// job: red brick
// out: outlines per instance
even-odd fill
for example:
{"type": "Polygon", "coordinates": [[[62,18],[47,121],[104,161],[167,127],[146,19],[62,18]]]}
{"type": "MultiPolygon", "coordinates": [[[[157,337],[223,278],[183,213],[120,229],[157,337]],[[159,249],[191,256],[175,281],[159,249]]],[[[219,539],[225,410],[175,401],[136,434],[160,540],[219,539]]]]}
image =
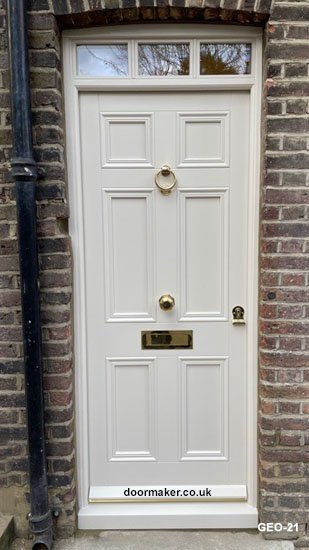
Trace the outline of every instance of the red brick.
{"type": "Polygon", "coordinates": [[[281,302],[292,302],[309,303],[309,293],[306,289],[298,290],[291,289],[287,290],[281,290],[277,291],[277,300],[281,302]]]}
{"type": "Polygon", "coordinates": [[[70,438],[74,430],[74,426],[72,422],[69,423],[56,426],[51,426],[51,433],[53,438],[58,439],[63,439],[70,438]]]}
{"type": "Polygon", "coordinates": [[[296,435],[282,434],[281,432],[279,441],[280,445],[285,446],[292,446],[292,447],[296,446],[300,446],[301,442],[300,435],[294,434],[296,435]]]}
{"type": "Polygon", "coordinates": [[[72,459],[54,459],[52,460],[53,470],[55,472],[65,472],[73,468],[74,468],[74,460],[72,459]]]}
{"type": "Polygon", "coordinates": [[[64,406],[69,405],[72,401],[72,394],[65,391],[57,392],[59,391],[51,391],[49,394],[49,402],[51,406],[64,406]]]}
{"type": "Polygon", "coordinates": [[[274,206],[266,206],[263,210],[262,217],[263,215],[263,219],[268,220],[278,220],[279,218],[279,208],[274,206]]]}
{"type": "Polygon", "coordinates": [[[54,442],[49,442],[47,445],[47,455],[50,456],[57,456],[62,457],[66,456],[71,455],[74,449],[74,446],[73,441],[67,442],[56,441],[54,442]]]}
{"type": "MultiPolygon", "coordinates": [[[[70,255],[58,254],[52,254],[48,255],[41,255],[40,258],[40,262],[42,270],[55,269],[66,269],[70,267],[71,265],[71,259],[70,255]]],[[[1,257],[0,259],[0,269],[1,267],[1,257]]]]}
{"type": "Polygon", "coordinates": [[[48,357],[50,358],[45,359],[44,363],[44,367],[47,373],[63,373],[70,372],[72,369],[72,361],[69,359],[57,358],[57,359],[48,357]]]}
{"type": "Polygon", "coordinates": [[[72,384],[72,377],[71,372],[69,376],[60,375],[62,376],[54,376],[49,375],[45,376],[44,381],[44,385],[46,390],[66,390],[70,388],[72,384]]]}
{"type": "Polygon", "coordinates": [[[261,253],[269,254],[272,253],[276,253],[278,250],[279,243],[275,241],[265,240],[263,239],[261,242],[260,247],[261,253]]]}
{"type": "Polygon", "coordinates": [[[267,203],[276,204],[309,204],[309,191],[306,189],[295,190],[279,189],[267,189],[266,192],[265,200],[267,203]]]}
{"type": "MultiPolygon", "coordinates": [[[[309,385],[283,385],[279,384],[273,385],[267,385],[263,384],[260,389],[260,393],[262,397],[277,398],[285,398],[285,397],[297,399],[309,398],[309,385]]],[[[291,429],[302,429],[294,426],[297,426],[303,425],[301,421],[296,422],[295,424],[291,421],[291,429]]],[[[308,423],[309,422],[305,421],[305,426],[303,429],[308,429],[308,423]]],[[[279,422],[279,418],[277,421],[278,425],[284,421],[279,422]]],[[[285,429],[289,429],[287,425],[285,429]]]]}
{"type": "Polygon", "coordinates": [[[60,408],[53,408],[45,407],[45,411],[46,423],[49,424],[57,424],[62,422],[66,422],[72,419],[73,414],[73,410],[71,406],[70,407],[60,408]]]}
{"type": "Polygon", "coordinates": [[[266,400],[261,400],[260,407],[260,411],[264,414],[274,414],[276,411],[276,403],[272,402],[264,401],[266,400]]]}
{"type": "Polygon", "coordinates": [[[22,332],[21,327],[14,327],[10,326],[12,327],[0,327],[0,341],[9,342],[20,342],[22,339],[22,332]]]}
{"type": "MultiPolygon", "coordinates": [[[[39,218],[45,219],[46,218],[55,218],[57,219],[68,218],[69,214],[68,209],[68,204],[63,202],[64,201],[59,201],[58,203],[52,202],[54,203],[46,204],[40,204],[38,208],[39,218]]],[[[36,129],[39,130],[39,128],[36,129]]]]}
{"type": "Polygon", "coordinates": [[[17,356],[17,348],[16,344],[9,343],[11,344],[5,343],[1,343],[0,341],[0,357],[3,358],[16,358],[17,356]]]}
{"type": "Polygon", "coordinates": [[[71,343],[69,342],[60,342],[54,343],[48,342],[49,343],[44,342],[42,347],[44,356],[51,357],[57,357],[61,358],[66,355],[70,353],[71,349],[71,343]]]}
{"type": "Polygon", "coordinates": [[[276,372],[275,370],[270,368],[266,368],[260,367],[259,372],[260,377],[260,381],[274,382],[276,379],[276,372]]]}
{"type": "Polygon", "coordinates": [[[264,286],[274,286],[279,284],[279,273],[275,272],[262,272],[260,277],[261,281],[261,284],[264,286]]]}
{"type": "Polygon", "coordinates": [[[48,219],[49,220],[38,221],[37,226],[37,235],[41,237],[41,236],[45,237],[50,236],[57,234],[58,228],[58,224],[56,220],[52,220],[48,219]]]}
{"type": "Polygon", "coordinates": [[[308,324],[303,322],[295,321],[294,322],[288,321],[287,322],[281,321],[275,321],[271,322],[267,321],[261,321],[260,327],[263,332],[267,334],[295,334],[304,335],[308,334],[308,324]]]}
{"type": "Polygon", "coordinates": [[[274,337],[269,337],[264,335],[260,335],[259,341],[259,345],[261,349],[265,349],[269,350],[276,349],[278,344],[278,338],[274,337]]]}
{"type": "Polygon", "coordinates": [[[309,257],[299,256],[293,256],[275,255],[271,257],[265,257],[265,256],[261,258],[261,266],[266,269],[267,268],[272,270],[275,269],[286,269],[305,270],[309,269],[309,257]]]}
{"type": "Polygon", "coordinates": [[[303,471],[302,466],[301,466],[297,464],[280,464],[279,466],[280,476],[285,477],[302,477],[303,475],[303,471]]]}
{"type": "Polygon", "coordinates": [[[297,306],[291,305],[278,305],[278,318],[289,319],[298,319],[302,317],[302,313],[303,309],[301,305],[295,305],[297,306]]]}
{"type": "Polygon", "coordinates": [[[302,223],[285,223],[271,223],[265,224],[263,228],[264,237],[309,237],[309,229],[308,224],[302,223]]]}
{"type": "Polygon", "coordinates": [[[282,279],[282,286],[306,286],[306,275],[304,274],[283,274],[282,279]]]}
{"type": "Polygon", "coordinates": [[[307,403],[303,404],[303,413],[305,414],[309,414],[309,404],[305,404],[307,403]]]}
{"type": "Polygon", "coordinates": [[[306,214],[306,207],[304,206],[294,206],[290,205],[286,207],[282,207],[281,212],[281,216],[283,220],[302,220],[305,218],[306,214]]]}
{"type": "Polygon", "coordinates": [[[309,370],[304,370],[303,374],[304,382],[309,382],[309,370]]]}
{"type": "MultiPolygon", "coordinates": [[[[289,402],[280,402],[279,405],[279,413],[283,413],[283,414],[287,413],[294,414],[299,414],[300,410],[300,405],[299,403],[289,402]]],[[[282,381],[284,380],[279,380],[282,381]]]]}
{"type": "MultiPolygon", "coordinates": [[[[261,448],[261,458],[269,462],[277,462],[275,463],[286,462],[294,463],[303,462],[309,462],[309,451],[301,449],[297,449],[289,450],[277,448],[275,449],[265,449],[261,448]]],[[[276,486],[280,491],[284,491],[284,486],[285,485],[281,484],[276,486]]],[[[267,487],[265,481],[261,484],[267,487]]]]}
{"type": "Polygon", "coordinates": [[[41,318],[44,325],[52,325],[64,323],[65,323],[71,320],[70,319],[71,313],[69,308],[65,309],[57,310],[46,309],[42,306],[41,313],[41,318]]]}
{"type": "Polygon", "coordinates": [[[295,239],[291,239],[287,241],[282,241],[280,244],[280,252],[285,253],[301,253],[303,250],[304,243],[305,242],[300,239],[296,240],[295,239]]]}
{"type": "Polygon", "coordinates": [[[276,434],[275,432],[271,434],[267,433],[264,433],[260,435],[260,443],[264,446],[273,446],[275,445],[277,440],[276,434]]]}
{"type": "MultiPolygon", "coordinates": [[[[302,371],[298,369],[292,369],[286,368],[284,369],[278,369],[277,374],[277,379],[278,383],[301,383],[303,378],[302,373],[302,371]]],[[[286,402],[283,402],[284,406],[286,406],[286,402]]],[[[299,403],[298,406],[299,408],[299,403]]]]}
{"type": "Polygon", "coordinates": [[[289,351],[301,350],[302,342],[301,338],[296,338],[290,337],[288,338],[280,338],[279,341],[279,348],[283,350],[291,350],[289,351]]]}
{"type": "Polygon", "coordinates": [[[50,305],[66,305],[70,303],[71,299],[71,292],[70,290],[62,291],[57,290],[53,291],[48,291],[50,290],[44,291],[42,289],[41,296],[41,303],[45,305],[47,304],[50,305]]]}
{"type": "Polygon", "coordinates": [[[260,317],[263,318],[267,319],[270,318],[276,318],[277,306],[270,304],[262,304],[260,308],[260,317]]]}
{"type": "Polygon", "coordinates": [[[61,272],[43,272],[40,276],[40,284],[41,288],[53,288],[66,287],[71,285],[72,279],[70,271],[63,271],[61,272]]]}
{"type": "Polygon", "coordinates": [[[70,240],[67,236],[65,237],[64,237],[60,236],[62,237],[56,237],[52,239],[47,238],[41,239],[38,240],[39,250],[39,252],[43,253],[47,253],[68,252],[70,249],[70,240]]]}
{"type": "Polygon", "coordinates": [[[295,353],[273,352],[260,351],[260,355],[261,361],[263,364],[263,366],[273,366],[289,368],[296,367],[309,367],[309,356],[306,354],[295,353]]]}
{"type": "Polygon", "coordinates": [[[69,324],[68,326],[64,326],[51,328],[43,328],[43,340],[44,342],[61,340],[66,340],[70,339],[71,333],[71,328],[69,324]]]}

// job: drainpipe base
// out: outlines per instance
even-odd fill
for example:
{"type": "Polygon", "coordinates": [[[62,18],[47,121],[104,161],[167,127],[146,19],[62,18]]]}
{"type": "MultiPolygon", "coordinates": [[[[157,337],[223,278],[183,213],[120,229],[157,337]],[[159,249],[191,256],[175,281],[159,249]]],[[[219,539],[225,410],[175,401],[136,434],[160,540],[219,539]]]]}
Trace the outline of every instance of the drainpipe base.
{"type": "Polygon", "coordinates": [[[50,529],[43,533],[39,535],[36,535],[32,543],[32,550],[50,550],[52,547],[53,541],[52,528],[50,528],[50,529]]]}
{"type": "Polygon", "coordinates": [[[33,516],[30,514],[28,515],[30,531],[34,535],[34,539],[32,543],[32,550],[50,550],[52,546],[52,528],[53,524],[51,511],[48,511],[48,513],[44,515],[40,516],[33,516]]]}

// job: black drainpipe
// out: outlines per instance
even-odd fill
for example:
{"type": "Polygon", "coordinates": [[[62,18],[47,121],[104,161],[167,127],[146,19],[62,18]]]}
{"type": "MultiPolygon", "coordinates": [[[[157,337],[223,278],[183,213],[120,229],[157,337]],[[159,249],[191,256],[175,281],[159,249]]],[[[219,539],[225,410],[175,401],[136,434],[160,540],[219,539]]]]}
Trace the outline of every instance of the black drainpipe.
{"type": "Polygon", "coordinates": [[[21,285],[25,382],[28,434],[30,499],[31,511],[28,517],[31,531],[34,535],[33,550],[49,550],[52,545],[52,515],[48,501],[47,469],[45,447],[42,356],[41,349],[41,328],[39,302],[38,262],[36,232],[36,214],[35,191],[37,175],[37,168],[33,154],[30,95],[26,10],[26,0],[8,0],[10,61],[11,71],[12,138],[13,142],[12,174],[16,187],[17,212],[21,285]]]}

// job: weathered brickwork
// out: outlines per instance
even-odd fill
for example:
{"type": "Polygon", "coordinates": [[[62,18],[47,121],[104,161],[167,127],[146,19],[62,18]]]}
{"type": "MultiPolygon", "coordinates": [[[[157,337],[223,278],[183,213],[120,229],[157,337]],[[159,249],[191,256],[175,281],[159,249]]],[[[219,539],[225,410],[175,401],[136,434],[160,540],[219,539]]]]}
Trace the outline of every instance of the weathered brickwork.
{"type": "Polygon", "coordinates": [[[265,71],[265,155],[264,160],[265,176],[262,189],[261,253],[260,358],[260,462],[261,519],[272,521],[297,521],[301,524],[300,535],[305,534],[309,516],[309,341],[309,292],[308,288],[309,240],[308,206],[309,202],[309,77],[309,2],[281,1],[277,0],[274,4],[266,34],[265,71]]]}
{"type": "MultiPolygon", "coordinates": [[[[309,188],[309,81],[308,74],[309,52],[309,2],[273,0],[270,24],[266,23],[272,0],[138,0],[79,0],[30,0],[28,18],[34,136],[36,159],[44,171],[37,185],[38,213],[45,379],[46,429],[51,504],[61,512],[56,526],[58,536],[70,535],[75,527],[74,419],[71,303],[72,257],[67,227],[68,211],[64,154],[64,127],[60,38],[61,28],[149,21],[198,21],[256,25],[266,24],[265,75],[263,121],[265,149],[262,188],[261,230],[260,383],[260,460],[261,520],[298,521],[301,525],[301,536],[305,535],[309,506],[309,292],[308,288],[309,244],[308,206],[309,188]]],[[[27,493],[27,461],[19,284],[14,189],[10,173],[11,146],[8,67],[5,1],[0,0],[0,156],[1,168],[0,201],[0,508],[14,513],[19,534],[26,531],[27,493]]]]}
{"type": "MultiPolygon", "coordinates": [[[[61,84],[61,71],[59,33],[55,17],[48,13],[48,2],[32,1],[31,6],[33,11],[29,15],[29,49],[31,69],[33,126],[36,159],[44,173],[37,186],[37,206],[42,319],[43,325],[43,340],[47,449],[51,505],[61,510],[58,534],[71,534],[75,527],[75,497],[72,381],[73,377],[71,335],[71,256],[70,241],[67,230],[68,206],[66,202],[61,84]]],[[[8,58],[6,48],[6,20],[2,4],[1,15],[2,30],[1,37],[2,52],[0,56],[1,84],[0,102],[1,108],[0,151],[2,167],[2,179],[0,191],[0,288],[0,424],[0,460],[1,510],[13,512],[16,519],[18,532],[23,532],[27,525],[26,518],[27,506],[27,459],[21,333],[21,320],[16,227],[15,195],[10,172],[9,160],[11,155],[8,58]]]]}

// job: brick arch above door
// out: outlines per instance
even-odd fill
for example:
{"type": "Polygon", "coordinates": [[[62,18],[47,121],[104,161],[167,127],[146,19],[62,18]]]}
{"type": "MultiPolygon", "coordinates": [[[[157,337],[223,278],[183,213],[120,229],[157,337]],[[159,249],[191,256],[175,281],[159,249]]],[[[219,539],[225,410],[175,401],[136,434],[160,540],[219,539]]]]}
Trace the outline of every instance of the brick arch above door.
{"type": "Polygon", "coordinates": [[[268,20],[271,7],[271,0],[87,0],[53,0],[54,13],[61,28],[73,28],[97,25],[112,24],[141,21],[179,21],[199,21],[233,23],[248,25],[261,25],[268,20]]]}

